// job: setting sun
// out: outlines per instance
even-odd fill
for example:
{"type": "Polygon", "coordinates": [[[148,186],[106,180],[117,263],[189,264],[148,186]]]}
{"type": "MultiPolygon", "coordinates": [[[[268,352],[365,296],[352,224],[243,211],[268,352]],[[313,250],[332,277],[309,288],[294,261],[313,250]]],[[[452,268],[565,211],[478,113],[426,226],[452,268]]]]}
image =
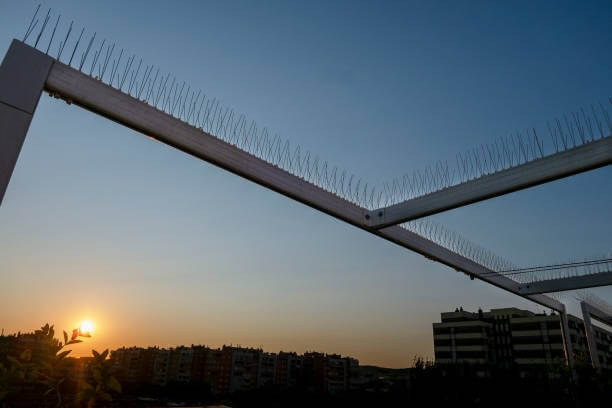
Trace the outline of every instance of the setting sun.
{"type": "Polygon", "coordinates": [[[79,325],[79,334],[82,335],[89,335],[93,334],[94,330],[94,323],[88,320],[83,320],[79,325]]]}

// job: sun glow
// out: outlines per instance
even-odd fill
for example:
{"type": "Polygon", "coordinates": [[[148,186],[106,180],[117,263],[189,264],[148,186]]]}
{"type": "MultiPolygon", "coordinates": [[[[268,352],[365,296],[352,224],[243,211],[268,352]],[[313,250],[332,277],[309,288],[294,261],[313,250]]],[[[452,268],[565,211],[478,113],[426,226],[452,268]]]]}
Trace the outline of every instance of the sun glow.
{"type": "Polygon", "coordinates": [[[79,325],[79,334],[82,335],[89,335],[89,336],[93,334],[95,328],[93,322],[92,322],[88,320],[83,320],[79,325]]]}

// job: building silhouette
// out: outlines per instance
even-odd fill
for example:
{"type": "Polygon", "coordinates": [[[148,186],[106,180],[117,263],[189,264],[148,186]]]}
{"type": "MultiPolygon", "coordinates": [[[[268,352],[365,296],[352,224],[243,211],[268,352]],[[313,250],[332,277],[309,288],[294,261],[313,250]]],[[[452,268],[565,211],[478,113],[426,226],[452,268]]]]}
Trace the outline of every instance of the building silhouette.
{"type": "Polygon", "coordinates": [[[111,358],[116,375],[123,384],[151,385],[164,387],[170,384],[186,384],[208,386],[212,395],[222,395],[273,387],[279,389],[285,389],[301,387],[316,392],[337,393],[349,390],[351,379],[359,365],[358,360],[336,354],[329,354],[310,352],[300,355],[294,352],[269,353],[257,348],[226,346],[216,349],[200,345],[193,345],[189,347],[182,346],[168,349],[153,347],[124,347],[111,352],[111,358]]]}
{"type": "MultiPolygon", "coordinates": [[[[492,309],[486,313],[481,310],[469,313],[461,308],[451,312],[441,313],[441,323],[433,323],[434,350],[436,364],[470,364],[476,371],[477,375],[484,376],[490,375],[493,368],[517,369],[522,376],[538,373],[553,374],[556,366],[566,358],[564,348],[559,314],[539,314],[516,308],[492,309]]],[[[575,355],[588,355],[588,346],[583,320],[568,314],[571,345],[575,355]]],[[[599,362],[603,369],[612,369],[612,333],[594,325],[599,362]]]]}

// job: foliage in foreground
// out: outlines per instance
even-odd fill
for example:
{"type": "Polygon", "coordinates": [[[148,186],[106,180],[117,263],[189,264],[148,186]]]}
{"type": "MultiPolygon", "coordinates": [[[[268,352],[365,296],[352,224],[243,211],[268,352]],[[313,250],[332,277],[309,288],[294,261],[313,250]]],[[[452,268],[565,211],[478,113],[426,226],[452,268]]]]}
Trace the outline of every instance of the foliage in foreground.
{"type": "Polygon", "coordinates": [[[63,330],[63,341],[56,339],[54,326],[47,324],[32,334],[25,335],[33,339],[32,344],[23,347],[23,350],[17,350],[19,335],[12,337],[16,350],[11,350],[0,361],[0,403],[4,407],[11,407],[27,396],[35,400],[29,401],[32,405],[45,406],[66,407],[70,405],[92,407],[103,406],[112,400],[112,393],[121,393],[121,386],[112,373],[107,349],[102,353],[92,350],[92,356],[87,375],[72,387],[67,383],[75,381],[70,377],[71,361],[67,357],[72,350],[64,350],[66,346],[77,344],[83,341],[80,337],[90,337],[89,333],[80,333],[78,329],[73,330],[71,336],[63,330]],[[64,398],[68,388],[76,388],[76,397],[70,399],[64,398]]]}

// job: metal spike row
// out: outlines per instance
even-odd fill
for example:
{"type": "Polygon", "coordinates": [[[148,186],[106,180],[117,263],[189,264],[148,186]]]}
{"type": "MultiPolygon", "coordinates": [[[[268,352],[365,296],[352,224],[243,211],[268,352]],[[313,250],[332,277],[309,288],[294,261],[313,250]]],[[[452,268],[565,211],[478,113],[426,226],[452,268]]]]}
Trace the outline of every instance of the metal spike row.
{"type": "MultiPolygon", "coordinates": [[[[257,125],[254,121],[247,121],[246,116],[220,104],[219,100],[203,94],[197,107],[201,91],[194,97],[195,91],[184,82],[180,84],[175,77],[169,83],[170,73],[160,75],[158,67],[154,79],[150,79],[153,65],[149,65],[142,71],[142,58],[135,66],[136,54],[124,59],[124,48],[116,55],[117,45],[107,45],[103,61],[99,63],[107,39],[96,45],[95,31],[81,54],[78,69],[82,71],[89,64],[89,68],[85,74],[93,76],[97,66],[97,79],[181,120],[348,201],[370,210],[420,196],[464,182],[605,137],[612,133],[612,122],[606,108],[601,104],[596,108],[592,105],[589,114],[583,109],[564,117],[565,129],[559,119],[548,125],[551,144],[545,145],[544,140],[538,137],[535,130],[510,135],[462,154],[457,154],[455,167],[441,162],[383,184],[382,189],[376,187],[302,149],[299,145],[293,146],[276,135],[270,137],[268,129],[257,125]]],[[[467,257],[494,271],[514,268],[509,262],[453,233],[447,232],[440,226],[433,228],[428,220],[418,220],[404,225],[404,227],[467,257]]],[[[74,26],[72,21],[59,44],[56,60],[71,65],[85,32],[82,28],[67,61],[61,59],[74,26]]],[[[23,42],[26,42],[38,23],[39,6],[27,27],[23,42]]],[[[43,36],[51,14],[50,8],[33,45],[37,46],[43,36]]],[[[59,16],[46,48],[48,52],[52,47],[59,21],[59,16]]],[[[524,274],[512,279],[526,279],[524,274]]]]}

